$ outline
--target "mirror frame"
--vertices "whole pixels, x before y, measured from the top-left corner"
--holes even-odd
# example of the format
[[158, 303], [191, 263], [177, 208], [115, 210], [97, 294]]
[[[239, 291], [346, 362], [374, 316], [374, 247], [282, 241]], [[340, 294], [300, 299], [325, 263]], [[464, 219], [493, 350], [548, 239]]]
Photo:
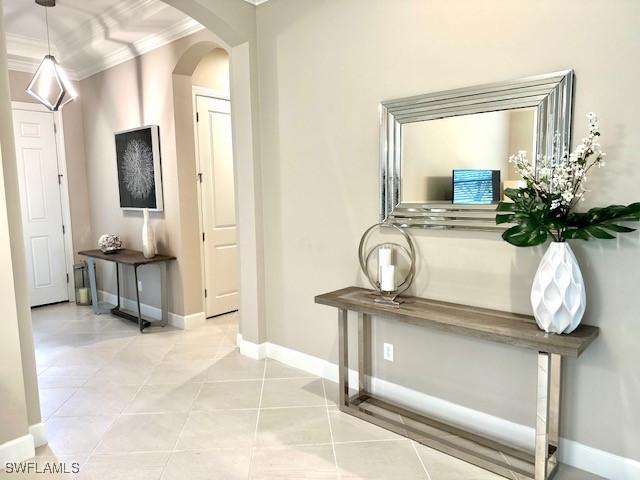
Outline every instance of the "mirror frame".
[[464, 115], [532, 107], [536, 108], [536, 128], [535, 151], [530, 158], [539, 158], [540, 154], [550, 158], [555, 148], [560, 148], [561, 156], [570, 149], [574, 73], [571, 69], [549, 74], [534, 76], [516, 80], [438, 92], [381, 102], [380, 107], [380, 151], [381, 161], [380, 184], [381, 219], [403, 227], [438, 228], [442, 229], [505, 230], [510, 224], [495, 225], [496, 205], [464, 205], [445, 202], [401, 203], [402, 147], [402, 124], [411, 123]]

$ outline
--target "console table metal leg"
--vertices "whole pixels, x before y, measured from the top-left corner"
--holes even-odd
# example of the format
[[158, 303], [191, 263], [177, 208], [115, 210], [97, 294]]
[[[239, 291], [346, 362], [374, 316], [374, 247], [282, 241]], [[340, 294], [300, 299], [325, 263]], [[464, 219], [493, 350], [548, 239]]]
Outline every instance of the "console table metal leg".
[[94, 314], [98, 315], [102, 313], [98, 300], [96, 277], [95, 261], [92, 257], [88, 257], [87, 262], [89, 274], [89, 282], [90, 286], [92, 303], [92, 307]]
[[546, 480], [554, 476], [558, 463], [558, 445], [559, 435], [560, 405], [561, 369], [561, 356], [544, 352], [538, 352], [538, 377], [535, 449], [535, 480]]
[[140, 332], [143, 332], [144, 325], [141, 313], [140, 295], [139, 291], [138, 274], [138, 269], [137, 265], [134, 265], [134, 271], [135, 285], [136, 297], [137, 309], [138, 323]]
[[348, 361], [348, 323], [347, 318], [348, 312], [344, 309], [339, 309], [338, 312], [339, 336], [339, 360], [338, 358], [339, 378], [338, 384], [339, 392], [339, 407], [342, 411], [348, 405], [349, 395]]
[[116, 276], [117, 296], [117, 305], [116, 307], [119, 311], [121, 306], [120, 301], [120, 276], [119, 265], [116, 261], [115, 265], [116, 267]]
[[358, 314], [358, 367], [359, 389], [360, 395], [370, 391], [368, 383], [368, 379], [371, 374], [370, 368], [371, 362], [371, 316], [360, 311]]
[[161, 262], [159, 266], [160, 270], [161, 308], [161, 314], [162, 326], [166, 326], [168, 323], [168, 310], [167, 287], [167, 266], [165, 262]]

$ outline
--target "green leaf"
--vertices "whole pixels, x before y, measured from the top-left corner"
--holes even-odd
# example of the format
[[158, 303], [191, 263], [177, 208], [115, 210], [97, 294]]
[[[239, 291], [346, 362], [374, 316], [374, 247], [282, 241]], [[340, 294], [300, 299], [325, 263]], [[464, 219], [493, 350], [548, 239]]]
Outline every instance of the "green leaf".
[[500, 224], [509, 223], [513, 221], [516, 216], [515, 214], [501, 214], [496, 216], [496, 224]]
[[544, 243], [548, 236], [548, 232], [544, 229], [529, 223], [522, 223], [509, 228], [502, 234], [502, 238], [509, 243], [515, 246], [522, 247], [535, 246]]
[[594, 237], [600, 239], [613, 239], [616, 237], [607, 232], [603, 229], [598, 227], [599, 226], [588, 226], [587, 228], [586, 226], [586, 231]]
[[499, 202], [496, 208], [496, 211], [501, 212], [513, 212], [515, 208], [515, 204], [511, 202]]
[[629, 233], [635, 231], [637, 230], [634, 228], [629, 227], [615, 224], [611, 223], [604, 223], [600, 225], [602, 226], [601, 227], [615, 232], [622, 233]]
[[616, 237], [609, 232], [620, 233], [626, 233], [635, 231], [635, 228], [630, 227], [618, 224], [621, 222], [631, 222], [640, 221], [640, 201], [627, 206], [619, 205], [612, 205], [605, 207], [593, 208], [585, 212], [574, 212], [568, 215], [566, 222], [567, 229], [565, 233], [565, 238], [575, 238], [587, 240], [592, 236], [601, 239], [612, 239]]

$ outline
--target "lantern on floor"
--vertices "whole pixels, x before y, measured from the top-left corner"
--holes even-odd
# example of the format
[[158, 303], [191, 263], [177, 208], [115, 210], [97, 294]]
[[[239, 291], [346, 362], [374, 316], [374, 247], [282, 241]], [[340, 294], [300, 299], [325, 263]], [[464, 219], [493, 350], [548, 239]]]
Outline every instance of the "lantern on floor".
[[86, 262], [82, 262], [74, 265], [74, 283], [76, 304], [81, 305], [88, 305], [92, 304], [89, 289], [88, 268]]

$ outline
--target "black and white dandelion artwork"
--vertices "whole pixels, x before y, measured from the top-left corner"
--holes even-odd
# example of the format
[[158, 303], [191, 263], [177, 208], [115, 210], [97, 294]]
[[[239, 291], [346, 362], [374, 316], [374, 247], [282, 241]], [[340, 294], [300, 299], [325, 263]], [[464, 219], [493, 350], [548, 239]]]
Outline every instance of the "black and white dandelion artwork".
[[123, 132], [116, 134], [116, 146], [120, 200], [120, 207], [125, 208], [139, 209], [144, 208], [161, 210], [161, 178], [159, 170], [159, 153], [158, 126], [152, 126]]

